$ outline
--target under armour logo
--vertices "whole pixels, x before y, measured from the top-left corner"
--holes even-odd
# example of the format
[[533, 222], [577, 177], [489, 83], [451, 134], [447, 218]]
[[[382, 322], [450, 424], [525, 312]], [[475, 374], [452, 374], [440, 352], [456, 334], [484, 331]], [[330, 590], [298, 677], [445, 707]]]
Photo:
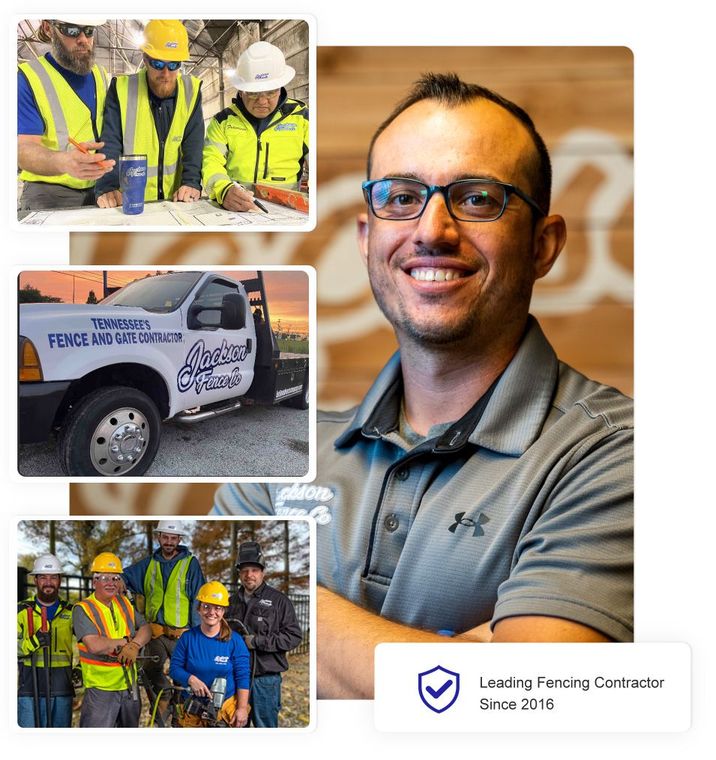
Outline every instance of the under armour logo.
[[478, 537], [484, 535], [484, 529], [481, 527], [484, 523], [489, 522], [489, 518], [481, 512], [476, 520], [464, 517], [465, 512], [461, 512], [454, 515], [455, 522], [448, 529], [451, 533], [455, 533], [459, 525], [474, 529], [473, 533], [473, 537]]

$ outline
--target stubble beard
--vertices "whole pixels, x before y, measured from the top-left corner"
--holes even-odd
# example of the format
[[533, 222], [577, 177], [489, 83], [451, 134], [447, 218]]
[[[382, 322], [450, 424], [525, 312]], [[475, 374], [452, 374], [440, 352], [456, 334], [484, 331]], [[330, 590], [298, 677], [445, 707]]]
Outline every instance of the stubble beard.
[[58, 31], [53, 30], [52, 37], [52, 54], [56, 61], [62, 66], [75, 74], [83, 76], [89, 74], [94, 64], [94, 48], [93, 44], [89, 49], [79, 49], [72, 53], [65, 48]]

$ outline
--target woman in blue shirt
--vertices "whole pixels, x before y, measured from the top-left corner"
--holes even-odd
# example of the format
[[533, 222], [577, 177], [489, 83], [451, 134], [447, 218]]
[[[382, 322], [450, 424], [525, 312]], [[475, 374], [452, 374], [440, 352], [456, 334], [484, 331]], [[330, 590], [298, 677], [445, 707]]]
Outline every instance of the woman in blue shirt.
[[[169, 673], [174, 681], [189, 688], [196, 697], [214, 698], [210, 687], [216, 678], [226, 679], [225, 697], [216, 718], [233, 727], [244, 727], [248, 722], [249, 674], [249, 655], [247, 647], [239, 635], [232, 631], [224, 620], [224, 614], [229, 602], [228, 590], [219, 582], [213, 581], [203, 585], [196, 596], [201, 623], [183, 634], [179, 639], [171, 659]], [[183, 726], [201, 726], [206, 724], [195, 716], [186, 714]]]

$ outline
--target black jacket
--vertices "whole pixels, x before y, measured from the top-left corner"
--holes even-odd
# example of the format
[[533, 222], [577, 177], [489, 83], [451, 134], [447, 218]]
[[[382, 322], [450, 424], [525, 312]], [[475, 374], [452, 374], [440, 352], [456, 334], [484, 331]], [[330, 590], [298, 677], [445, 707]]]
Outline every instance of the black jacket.
[[291, 601], [281, 592], [269, 586], [264, 582], [256, 590], [250, 598], [248, 604], [244, 600], [243, 587], [239, 587], [238, 591], [230, 599], [230, 604], [225, 616], [232, 629], [242, 634], [240, 626], [231, 622], [232, 618], [242, 621], [253, 638], [250, 648], [255, 658], [255, 676], [284, 672], [288, 669], [286, 653], [297, 647], [302, 639], [302, 633]]

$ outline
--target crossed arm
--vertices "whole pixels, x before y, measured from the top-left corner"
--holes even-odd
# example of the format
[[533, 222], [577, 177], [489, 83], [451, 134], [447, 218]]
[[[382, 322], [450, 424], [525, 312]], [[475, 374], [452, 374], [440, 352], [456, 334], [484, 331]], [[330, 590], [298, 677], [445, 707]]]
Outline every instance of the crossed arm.
[[317, 685], [319, 698], [334, 699], [372, 699], [374, 687], [374, 648], [378, 643], [391, 642], [439, 643], [454, 642], [607, 642], [608, 638], [590, 627], [564, 619], [536, 615], [511, 617], [499, 621], [491, 632], [489, 622], [450, 638], [396, 623], [374, 614], [348, 601], [342, 597], [322, 587], [317, 587]]

